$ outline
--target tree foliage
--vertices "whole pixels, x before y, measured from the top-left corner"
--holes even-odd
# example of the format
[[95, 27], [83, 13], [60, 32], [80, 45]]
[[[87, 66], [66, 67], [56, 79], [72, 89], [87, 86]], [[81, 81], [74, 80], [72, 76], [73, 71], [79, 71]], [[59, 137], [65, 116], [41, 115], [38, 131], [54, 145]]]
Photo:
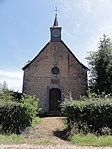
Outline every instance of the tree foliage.
[[103, 35], [103, 38], [101, 38], [99, 43], [98, 46], [98, 50], [93, 52], [90, 52], [88, 57], [86, 58], [88, 61], [90, 72], [90, 78], [89, 83], [90, 87], [94, 89], [95, 92], [98, 92], [99, 90], [99, 93], [105, 92], [107, 94], [112, 93], [112, 42], [111, 38], [106, 35]]
[[0, 92], [8, 92], [9, 90], [8, 91], [8, 86], [5, 80], [3, 83], [4, 84], [0, 83]]

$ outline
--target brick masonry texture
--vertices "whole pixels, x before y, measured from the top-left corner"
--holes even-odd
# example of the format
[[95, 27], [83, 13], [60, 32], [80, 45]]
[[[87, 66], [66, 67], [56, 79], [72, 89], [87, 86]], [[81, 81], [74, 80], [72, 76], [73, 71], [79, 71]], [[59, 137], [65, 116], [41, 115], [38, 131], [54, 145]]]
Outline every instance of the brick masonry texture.
[[[73, 98], [77, 98], [78, 99], [81, 95], [85, 95], [86, 94], [87, 86], [87, 68], [78, 61], [72, 53], [62, 41], [60, 42], [49, 42], [41, 52], [36, 56], [34, 60], [31, 61], [28, 65], [23, 68], [24, 72], [23, 85], [23, 92], [24, 92], [30, 95], [36, 95], [36, 97], [40, 98], [40, 105], [42, 108], [42, 113], [45, 113], [49, 111], [49, 90], [53, 88], [57, 88], [61, 90], [62, 96], [61, 100], [65, 99], [64, 98], [64, 94], [67, 95], [71, 92]], [[58, 75], [52, 73], [52, 68], [54, 67], [58, 67], [59, 69], [59, 74], [56, 74]]]

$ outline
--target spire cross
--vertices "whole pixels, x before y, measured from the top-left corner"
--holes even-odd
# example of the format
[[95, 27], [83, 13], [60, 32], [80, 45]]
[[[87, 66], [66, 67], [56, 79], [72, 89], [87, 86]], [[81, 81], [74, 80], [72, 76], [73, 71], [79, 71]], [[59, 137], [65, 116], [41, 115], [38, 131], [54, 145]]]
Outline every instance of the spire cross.
[[56, 6], [54, 11], [56, 12], [56, 15], [59, 10], [58, 10]]

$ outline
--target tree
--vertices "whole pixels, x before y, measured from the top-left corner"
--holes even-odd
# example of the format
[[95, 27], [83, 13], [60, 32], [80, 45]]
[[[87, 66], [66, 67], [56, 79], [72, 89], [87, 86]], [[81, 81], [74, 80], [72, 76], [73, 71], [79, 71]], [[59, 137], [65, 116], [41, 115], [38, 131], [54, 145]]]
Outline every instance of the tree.
[[0, 82], [0, 92], [5, 92], [9, 91], [8, 88], [8, 86], [6, 82], [4, 81], [2, 85]]
[[103, 38], [101, 38], [99, 43], [98, 45], [98, 49], [95, 53], [95, 50], [94, 52], [90, 52], [88, 57], [86, 58], [88, 61], [90, 72], [90, 76], [89, 85], [95, 92], [99, 92], [100, 93], [105, 92], [107, 94], [112, 93], [112, 42], [111, 38], [106, 35], [103, 35]]

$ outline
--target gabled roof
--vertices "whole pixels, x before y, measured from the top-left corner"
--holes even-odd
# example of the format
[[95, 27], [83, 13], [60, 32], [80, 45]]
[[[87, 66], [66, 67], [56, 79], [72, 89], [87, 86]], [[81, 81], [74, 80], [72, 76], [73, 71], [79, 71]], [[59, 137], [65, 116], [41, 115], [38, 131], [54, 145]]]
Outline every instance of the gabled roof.
[[28, 66], [29, 67], [30, 64], [43, 52], [41, 51], [45, 51], [44, 50], [50, 43], [49, 41], [44, 47], [37, 55], [38, 56], [36, 56], [27, 64], [21, 69], [25, 70]]
[[[51, 42], [48, 42], [44, 47], [37, 55], [37, 57], [36, 55], [32, 61], [31, 61], [26, 65], [22, 68], [24, 70], [29, 67], [32, 62], [37, 58], [38, 58], [38, 57], [45, 49]], [[88, 68], [79, 61], [71, 51], [63, 41], [60, 42], [68, 49], [68, 50], [76, 60], [80, 65], [82, 65], [83, 68], [88, 70]]]
[[79, 61], [73, 53], [67, 46], [63, 41], [61, 41], [68, 50], [76, 60], [80, 65], [82, 65], [83, 68], [89, 70], [88, 68]]

